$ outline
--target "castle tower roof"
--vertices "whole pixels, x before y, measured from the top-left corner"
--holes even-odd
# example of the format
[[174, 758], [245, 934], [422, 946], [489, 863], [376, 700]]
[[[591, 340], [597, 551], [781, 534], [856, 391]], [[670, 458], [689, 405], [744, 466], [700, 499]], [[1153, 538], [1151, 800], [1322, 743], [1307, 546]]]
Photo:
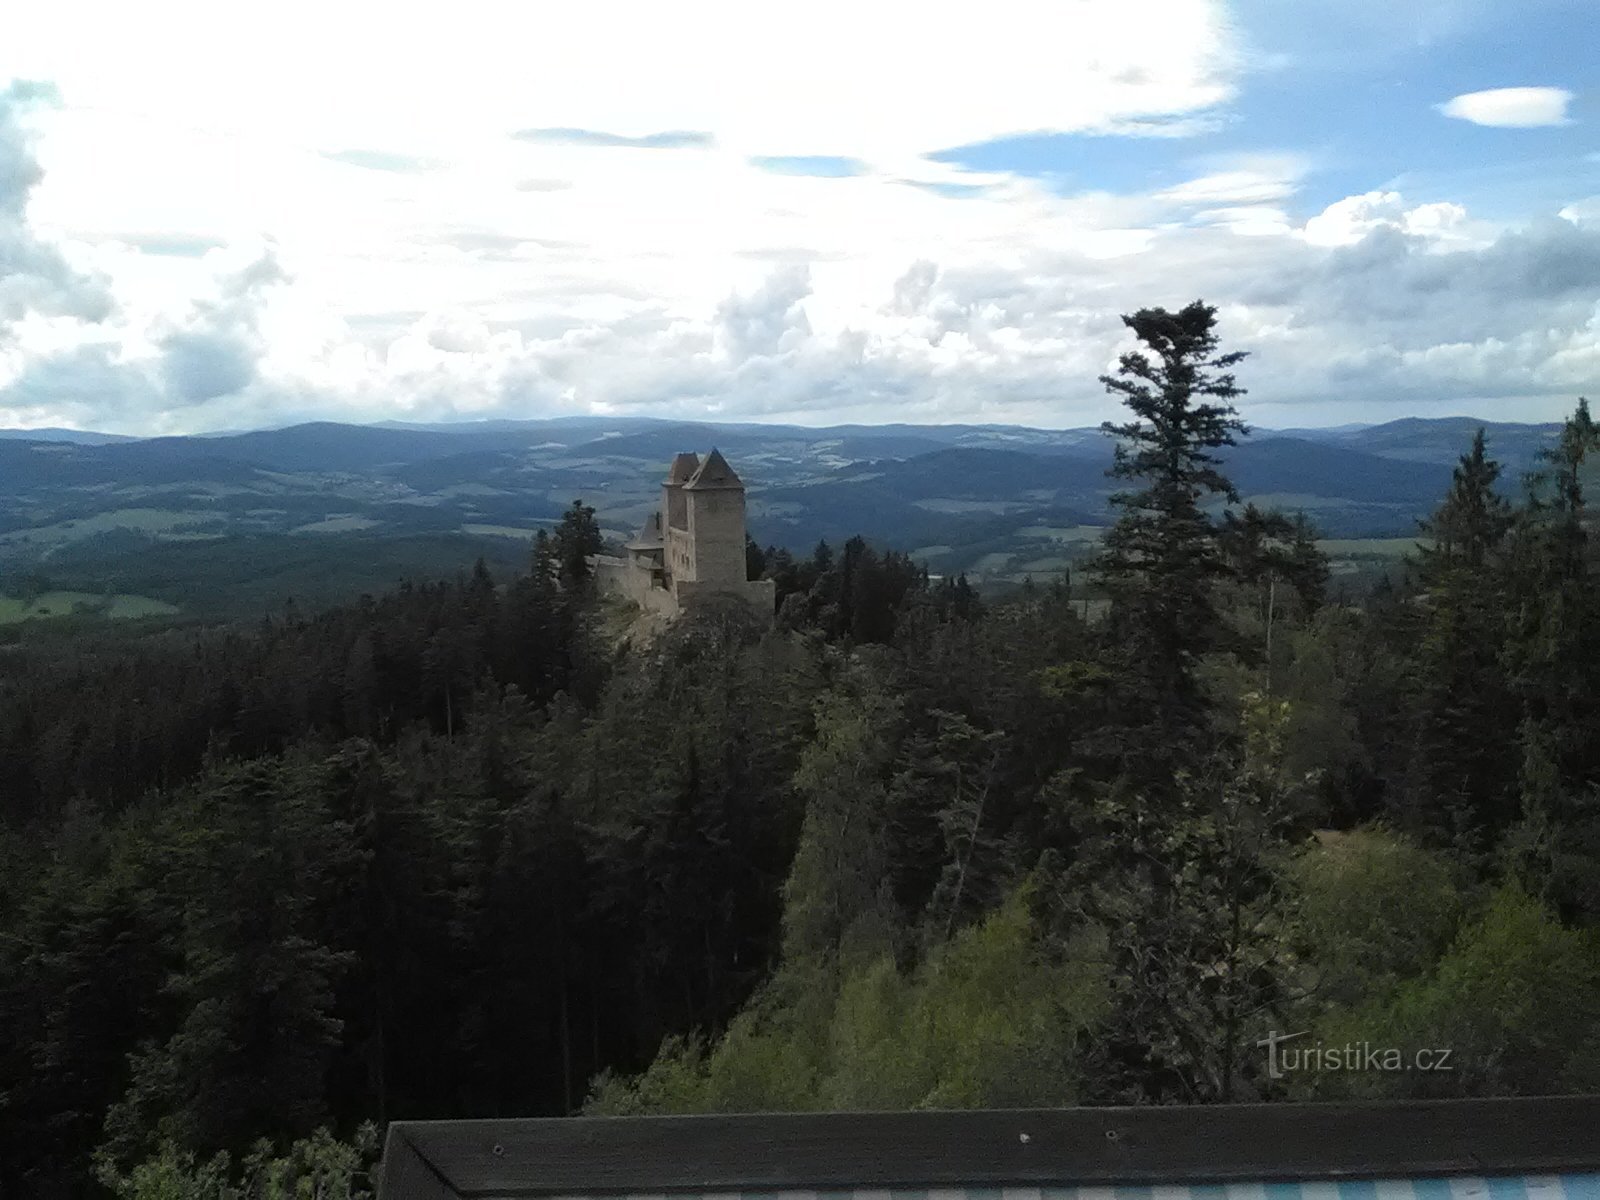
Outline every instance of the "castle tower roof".
[[705, 460], [684, 486], [689, 490], [732, 489], [742, 490], [744, 486], [741, 480], [717, 449], [713, 448]]
[[655, 511], [645, 522], [634, 539], [628, 545], [628, 549], [648, 549], [663, 546], [662, 518], [660, 511]]
[[678, 453], [672, 461], [666, 480], [667, 484], [685, 484], [692, 478], [699, 469], [701, 464], [696, 453]]

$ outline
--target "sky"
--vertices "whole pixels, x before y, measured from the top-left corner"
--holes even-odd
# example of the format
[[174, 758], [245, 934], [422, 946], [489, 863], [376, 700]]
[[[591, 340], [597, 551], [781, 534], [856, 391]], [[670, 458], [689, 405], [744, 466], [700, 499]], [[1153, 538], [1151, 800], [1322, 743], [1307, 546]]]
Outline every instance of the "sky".
[[1073, 428], [1116, 415], [1099, 377], [1133, 346], [1120, 315], [1200, 299], [1216, 306], [1223, 350], [1243, 350], [1241, 412], [1256, 425], [1284, 428], [1448, 415], [1556, 420], [1600, 383], [1600, 15], [1592, 0], [815, 0], [798, 7], [718, 0], [448, 5], [58, 1], [9, 13], [0, 51], [0, 425], [153, 434], [273, 427], [310, 419], [444, 421], [592, 414], [796, 423], [1007, 423]]

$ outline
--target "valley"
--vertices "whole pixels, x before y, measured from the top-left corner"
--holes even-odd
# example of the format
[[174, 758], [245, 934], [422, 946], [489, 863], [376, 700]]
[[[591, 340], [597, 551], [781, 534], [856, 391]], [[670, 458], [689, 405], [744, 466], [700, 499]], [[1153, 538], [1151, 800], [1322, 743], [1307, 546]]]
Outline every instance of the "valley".
[[[909, 551], [935, 575], [965, 574], [981, 589], [995, 591], [1072, 572], [1093, 553], [1109, 514], [1111, 439], [1096, 428], [1053, 430], [971, 425], [802, 427], [595, 417], [432, 426], [313, 424], [221, 436], [124, 439], [65, 431], [5, 431], [0, 438], [0, 586], [6, 622], [69, 614], [111, 617], [251, 617], [293, 602], [315, 607], [390, 587], [400, 579], [451, 576], [481, 558], [494, 570], [524, 566], [529, 541], [575, 499], [594, 507], [608, 541], [625, 542], [654, 506], [663, 464], [683, 447], [716, 445], [738, 461], [750, 480], [750, 530], [758, 542], [800, 552], [855, 536]], [[1323, 537], [1337, 583], [1368, 579], [1395, 566], [1479, 422], [1461, 417], [1329, 430], [1258, 431], [1225, 453], [1223, 464], [1246, 502], [1307, 514]], [[1554, 435], [1555, 425], [1488, 424], [1491, 446], [1516, 481]], [[26, 605], [27, 595], [72, 598]]]

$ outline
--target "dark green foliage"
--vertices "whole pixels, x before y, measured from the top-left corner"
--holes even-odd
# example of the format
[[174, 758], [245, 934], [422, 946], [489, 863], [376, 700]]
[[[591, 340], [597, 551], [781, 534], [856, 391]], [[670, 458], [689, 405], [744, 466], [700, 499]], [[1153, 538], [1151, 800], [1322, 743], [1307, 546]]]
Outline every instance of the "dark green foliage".
[[1181, 777], [1160, 806], [1119, 785], [1090, 800], [1080, 812], [1078, 854], [1058, 873], [1054, 919], [1069, 930], [1085, 923], [1106, 931], [1112, 1010], [1100, 1043], [1089, 1054], [1095, 1099], [1114, 1103], [1228, 1101], [1260, 1093], [1259, 1064], [1245, 1052], [1268, 1017], [1286, 999], [1281, 960], [1287, 913], [1279, 858], [1292, 830], [1294, 780], [1282, 771], [1282, 735], [1287, 706], [1253, 695], [1245, 697], [1239, 752], [1220, 756]]
[[1358, 1003], [1330, 1008], [1317, 1023], [1315, 1034], [1329, 1045], [1366, 1041], [1377, 1046], [1450, 1051], [1449, 1071], [1348, 1072], [1302, 1075], [1289, 1081], [1295, 1094], [1315, 1096], [1447, 1096], [1544, 1094], [1562, 1091], [1591, 1091], [1600, 1084], [1600, 945], [1592, 930], [1565, 929], [1551, 910], [1512, 884], [1491, 894], [1473, 920], [1463, 925], [1446, 952], [1421, 971], [1390, 986], [1377, 979]]
[[1591, 419], [1586, 401], [1580, 400], [1556, 447], [1542, 455], [1542, 469], [1530, 478], [1528, 505], [1513, 534], [1510, 638], [1505, 657], [1512, 687], [1522, 709], [1519, 782], [1526, 822], [1518, 853], [1537, 885], [1567, 912], [1581, 912], [1590, 920], [1600, 917], [1600, 563], [1595, 552], [1585, 494], [1585, 466], [1600, 445], [1600, 428]]
[[[294, 606], [255, 626], [24, 638], [0, 654], [0, 1194], [39, 1196], [242, 1194], [359, 1194], [365, 1162], [347, 1139], [367, 1120], [541, 1115], [622, 1112], [1245, 1100], [1308, 1094], [1480, 1094], [1594, 1087], [1600, 1079], [1595, 936], [1600, 920], [1600, 601], [1583, 489], [1596, 435], [1581, 407], [1520, 510], [1507, 511], [1482, 438], [1463, 457], [1413, 578], [1341, 597], [1305, 519], [1235, 505], [1218, 453], [1235, 439], [1233, 354], [1218, 354], [1210, 308], [1128, 317], [1144, 346], [1109, 384], [1134, 410], [1119, 460], [1123, 518], [1098, 566], [1108, 597], [1086, 604], [1064, 578], [998, 598], [853, 536], [803, 556], [747, 546], [747, 566], [777, 584], [777, 629], [738, 609], [702, 611], [651, 634], [586, 579], [599, 534], [583, 504], [534, 541], [526, 574], [484, 559], [449, 582], [409, 584], [313, 614]], [[1255, 1041], [1271, 1029], [1453, 1046], [1464, 1069], [1450, 1079], [1273, 1080]]]
[[1238, 494], [1221, 471], [1217, 451], [1247, 431], [1230, 402], [1243, 393], [1230, 370], [1245, 357], [1242, 352], [1218, 353], [1214, 309], [1197, 301], [1176, 313], [1150, 308], [1122, 318], [1146, 349], [1122, 355], [1118, 376], [1101, 377], [1108, 391], [1123, 398], [1134, 419], [1122, 425], [1106, 423], [1105, 430], [1119, 439], [1111, 476], [1133, 486], [1112, 496], [1119, 514], [1093, 567], [1113, 601], [1113, 628], [1128, 672], [1144, 692], [1148, 717], [1140, 734], [1154, 749], [1151, 774], [1165, 773], [1167, 755], [1192, 744], [1204, 725], [1196, 664], [1218, 641], [1221, 628], [1212, 586], [1230, 573], [1216, 525], [1204, 506], [1214, 497], [1237, 502]]
[[1505, 546], [1512, 522], [1511, 508], [1496, 490], [1500, 467], [1488, 457], [1484, 433], [1480, 429], [1455, 471], [1450, 493], [1423, 531], [1426, 537], [1418, 567], [1422, 628], [1416, 675], [1417, 743], [1414, 782], [1417, 802], [1407, 815], [1411, 826], [1458, 841], [1464, 849], [1480, 851], [1515, 820], [1517, 771], [1514, 747], [1503, 735], [1507, 715], [1516, 705], [1500, 663], [1507, 646], [1506, 598], [1510, 582]]
[[167, 885], [190, 900], [181, 915], [182, 960], [164, 988], [183, 1016], [171, 1036], [134, 1054], [129, 1089], [107, 1116], [108, 1150], [123, 1162], [154, 1148], [152, 1135], [196, 1147], [245, 1146], [265, 1127], [304, 1137], [325, 1120], [325, 1076], [341, 1041], [342, 1023], [335, 1013], [335, 990], [356, 959], [329, 923], [340, 888], [356, 862], [351, 826], [326, 810], [326, 766], [286, 758], [217, 771], [200, 792], [179, 802], [168, 830], [177, 836], [160, 850]]
[[766, 575], [775, 581], [780, 618], [787, 627], [817, 629], [831, 639], [844, 638], [856, 643], [886, 643], [892, 640], [898, 619], [910, 599], [927, 588], [927, 572], [905, 554], [890, 550], [881, 554], [860, 537], [849, 538], [837, 558], [825, 541], [819, 544], [809, 562], [797, 563], [786, 552], [770, 547], [765, 556]]
[[564, 513], [550, 543], [558, 578], [565, 587], [576, 587], [588, 580], [592, 571], [588, 560], [602, 550], [603, 539], [594, 508], [574, 499], [572, 504]]
[[173, 1142], [164, 1143], [160, 1152], [124, 1174], [109, 1162], [103, 1162], [97, 1174], [100, 1182], [120, 1200], [298, 1200], [309, 1195], [322, 1200], [371, 1200], [380, 1132], [371, 1124], [362, 1126], [351, 1143], [337, 1142], [325, 1129], [294, 1143], [283, 1156], [276, 1155], [270, 1142], [259, 1143], [235, 1165], [231, 1156], [224, 1151], [201, 1163], [193, 1152], [181, 1151]]

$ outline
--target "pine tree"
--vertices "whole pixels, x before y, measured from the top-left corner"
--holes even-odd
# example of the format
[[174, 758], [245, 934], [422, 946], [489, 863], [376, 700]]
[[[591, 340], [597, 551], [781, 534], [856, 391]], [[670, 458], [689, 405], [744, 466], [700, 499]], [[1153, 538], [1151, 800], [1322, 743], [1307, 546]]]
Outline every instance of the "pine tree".
[[1513, 630], [1505, 660], [1522, 707], [1520, 787], [1526, 820], [1521, 839], [1534, 845], [1535, 871], [1564, 909], [1600, 918], [1600, 581], [1592, 558], [1583, 482], [1586, 463], [1600, 445], [1600, 427], [1592, 420], [1586, 400], [1580, 399], [1556, 446], [1542, 453], [1542, 469], [1531, 476], [1528, 503], [1519, 520], [1515, 536]]
[[1499, 662], [1505, 646], [1505, 549], [1512, 518], [1508, 503], [1494, 490], [1501, 468], [1487, 453], [1484, 431], [1480, 429], [1455, 469], [1450, 492], [1431, 519], [1421, 525], [1425, 538], [1417, 568], [1424, 606], [1424, 626], [1417, 659], [1417, 737], [1414, 770], [1415, 801], [1409, 815], [1425, 836], [1459, 842], [1463, 849], [1482, 849], [1514, 818], [1515, 765], [1504, 733], [1507, 713], [1514, 708]]
[[563, 514], [560, 524], [551, 540], [553, 555], [561, 584], [569, 588], [579, 586], [588, 580], [592, 572], [589, 559], [603, 549], [603, 539], [593, 507], [584, 504], [579, 500], [575, 500]]
[[1056, 885], [1050, 900], [1064, 932], [1087, 924], [1102, 931], [1110, 969], [1112, 1012], [1099, 1041], [1087, 1054], [1095, 1100], [1104, 1103], [1191, 1103], [1245, 1098], [1258, 1084], [1259, 1068], [1244, 1051], [1284, 995], [1281, 931], [1285, 913], [1279, 876], [1301, 781], [1284, 771], [1282, 740], [1288, 705], [1253, 693], [1243, 696], [1238, 743], [1179, 777], [1155, 807], [1128, 786], [1116, 787], [1075, 813], [1078, 836], [1074, 859], [1060, 872], [1053, 851], [1044, 862]]
[[1214, 583], [1230, 574], [1215, 523], [1204, 506], [1216, 496], [1237, 503], [1237, 491], [1221, 471], [1217, 451], [1248, 431], [1230, 403], [1243, 393], [1230, 370], [1246, 356], [1241, 352], [1218, 354], [1214, 308], [1197, 301], [1177, 312], [1148, 308], [1122, 319], [1148, 349], [1122, 355], [1118, 377], [1101, 377], [1108, 391], [1121, 397], [1136, 419], [1120, 426], [1107, 421], [1104, 430], [1120, 439], [1110, 475], [1136, 486], [1111, 497], [1120, 512], [1093, 567], [1113, 600], [1111, 636], [1124, 650], [1130, 686], [1140, 694], [1139, 705], [1148, 715], [1142, 750], [1161, 760], [1202, 733], [1204, 703], [1194, 670], [1199, 657], [1219, 643], [1220, 621], [1213, 598]]

